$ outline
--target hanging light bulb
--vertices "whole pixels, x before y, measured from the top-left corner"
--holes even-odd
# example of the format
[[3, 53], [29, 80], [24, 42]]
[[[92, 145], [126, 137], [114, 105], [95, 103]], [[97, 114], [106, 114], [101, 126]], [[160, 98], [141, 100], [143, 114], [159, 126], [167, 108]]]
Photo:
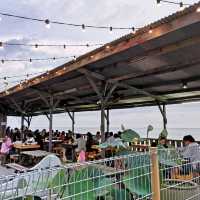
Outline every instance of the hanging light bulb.
[[66, 45], [64, 43], [63, 48], [66, 49]]
[[200, 8], [199, 6], [196, 10], [197, 13], [200, 13]]
[[160, 6], [161, 4], [161, 0], [157, 0], [157, 6]]
[[109, 49], [111, 47], [108, 45], [107, 44], [106, 49]]
[[135, 34], [136, 30], [135, 31], [135, 27], [132, 27], [132, 33]]
[[153, 30], [150, 28], [148, 32], [149, 32], [149, 34], [153, 33]]
[[73, 56], [73, 60], [76, 60], [76, 56]]
[[48, 19], [45, 20], [46, 28], [50, 29], [51, 25], [50, 24], [50, 20]]
[[38, 48], [38, 44], [35, 44], [35, 48]]
[[47, 69], [46, 74], [49, 75], [49, 71]]
[[184, 10], [184, 6], [183, 2], [181, 2], [179, 3], [180, 9], [180, 11], [183, 11]]
[[182, 84], [182, 88], [185, 89], [189, 88], [188, 87], [188, 86], [187, 82], [183, 82]]
[[1, 61], [3, 65], [5, 61], [2, 59]]
[[82, 25], [81, 28], [82, 26], [82, 31], [85, 32], [85, 25], [83, 23]]
[[9, 95], [9, 91], [6, 89], [5, 91], [6, 95]]
[[0, 49], [3, 50], [4, 49], [3, 42], [0, 42]]
[[32, 59], [30, 57], [29, 61], [32, 65]]
[[110, 34], [114, 33], [113, 32], [113, 28], [111, 27], [108, 29], [110, 30]]
[[87, 44], [86, 43], [86, 47], [89, 47], [91, 45]]

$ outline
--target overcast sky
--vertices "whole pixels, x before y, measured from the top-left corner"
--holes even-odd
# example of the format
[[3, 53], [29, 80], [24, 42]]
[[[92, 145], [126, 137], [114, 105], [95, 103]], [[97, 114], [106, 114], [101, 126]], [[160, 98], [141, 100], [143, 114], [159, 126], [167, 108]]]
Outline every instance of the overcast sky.
[[[156, 4], [156, 0], [103, 0], [99, 1], [89, 0], [35, 0], [2, 0], [0, 3], [0, 12], [5, 12], [13, 14], [73, 23], [96, 25], [102, 25], [124, 27], [141, 27], [173, 13], [177, 11], [179, 7], [175, 5], [164, 4], [159, 7]], [[70, 44], [89, 43], [105, 43], [120, 37], [130, 31], [115, 31], [111, 34], [106, 30], [92, 30], [87, 29], [84, 33], [78, 28], [73, 28], [65, 26], [53, 25], [48, 30], [43, 23], [32, 22], [0, 16], [2, 19], [0, 22], [0, 41], [6, 42], [27, 43], [39, 43], [62, 44], [66, 43]], [[56, 57], [76, 55], [80, 55], [93, 49], [85, 47], [55, 48], [41, 47], [37, 49], [28, 47], [6, 47], [0, 50], [0, 59], [13, 58], [37, 58]], [[149, 124], [153, 124], [156, 127], [161, 127], [162, 123], [161, 116], [157, 108], [142, 108], [119, 111], [113, 111], [111, 114], [112, 127], [119, 127], [122, 122], [129, 127], [145, 127]], [[176, 106], [168, 106], [169, 127], [180, 127], [184, 128], [191, 127], [199, 127], [199, 108], [200, 104], [196, 103]], [[21, 75], [29, 73], [41, 72], [50, 69], [68, 61], [69, 60], [63, 60], [56, 62], [51, 61], [33, 62], [32, 64], [20, 62], [0, 64], [0, 77], [11, 75]], [[77, 126], [99, 126], [99, 113], [95, 112], [85, 113], [77, 114]], [[70, 126], [70, 120], [62, 115], [54, 117], [54, 125], [57, 127], [63, 127]], [[35, 127], [47, 126], [47, 121], [44, 117], [34, 118], [32, 126]], [[18, 125], [19, 119], [10, 118], [9, 123], [13, 126]], [[8, 79], [9, 87], [13, 82], [20, 79]], [[198, 0], [184, 0], [184, 3], [194, 3]], [[0, 88], [2, 91], [5, 87], [2, 80], [0, 80]]]

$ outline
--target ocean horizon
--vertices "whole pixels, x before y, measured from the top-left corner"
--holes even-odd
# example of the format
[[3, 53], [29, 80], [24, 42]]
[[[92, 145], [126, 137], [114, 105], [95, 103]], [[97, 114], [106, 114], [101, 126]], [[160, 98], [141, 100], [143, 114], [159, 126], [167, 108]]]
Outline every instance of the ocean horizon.
[[[177, 139], [181, 140], [185, 135], [192, 135], [195, 139], [200, 141], [200, 128], [167, 128], [168, 132], [168, 138], [171, 139]], [[98, 130], [99, 132], [100, 128], [96, 127], [75, 127], [75, 132], [78, 133], [85, 134], [88, 132], [90, 132], [95, 135]], [[128, 129], [132, 129], [139, 133], [141, 137], [145, 138], [147, 134], [147, 128], [143, 127], [141, 128], [127, 127]], [[159, 135], [163, 129], [164, 128], [155, 128], [150, 132], [149, 133], [149, 138], [158, 138]], [[58, 127], [54, 126], [53, 129], [55, 130], [64, 131], [71, 130], [71, 127]], [[117, 127], [110, 127], [110, 131], [116, 133], [119, 131], [121, 131], [121, 128]], [[33, 130], [40, 129], [38, 130], [47, 129], [47, 127], [33, 127], [31, 129]]]

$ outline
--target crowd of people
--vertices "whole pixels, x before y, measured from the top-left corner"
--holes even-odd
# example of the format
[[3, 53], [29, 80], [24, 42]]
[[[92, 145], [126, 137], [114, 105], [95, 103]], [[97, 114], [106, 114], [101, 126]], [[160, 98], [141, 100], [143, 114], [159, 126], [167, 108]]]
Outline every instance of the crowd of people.
[[[45, 140], [48, 140], [49, 136], [49, 132], [44, 129], [41, 131], [37, 130], [33, 131], [29, 130], [26, 126], [21, 129], [17, 128], [12, 129], [9, 127], [7, 127], [5, 136], [3, 139], [0, 152], [1, 159], [1, 163], [5, 163], [6, 158], [11, 154], [15, 153], [15, 149], [13, 148], [13, 144], [19, 142], [26, 144], [32, 144], [36, 143], [40, 145], [40, 149], [43, 150], [47, 150], [48, 148], [45, 149]], [[88, 152], [94, 151], [92, 148], [93, 145], [99, 145], [101, 142], [101, 134], [98, 130], [95, 135], [89, 132], [86, 134], [76, 134], [74, 135], [70, 130], [66, 131], [68, 132], [55, 130], [56, 131], [52, 131], [52, 138], [56, 140], [60, 140], [63, 143], [71, 144], [75, 144], [77, 146], [76, 149], [77, 154], [81, 152], [81, 151]], [[105, 134], [105, 138], [106, 142], [111, 143], [119, 138], [121, 133], [119, 132], [115, 134], [112, 133], [114, 132], [106, 132]]]
[[[5, 163], [7, 157], [11, 154], [15, 152], [13, 145], [15, 142], [20, 141], [26, 144], [35, 143], [39, 144], [41, 149], [44, 150], [44, 141], [49, 139], [49, 132], [44, 129], [41, 131], [38, 130], [32, 131], [25, 127], [21, 130], [17, 128], [13, 129], [7, 126], [6, 132], [6, 136], [3, 138], [0, 151], [1, 163]], [[86, 134], [78, 134], [74, 135], [70, 130], [66, 132], [65, 131], [61, 131], [55, 130], [57, 131], [53, 131], [53, 139], [59, 140], [63, 143], [76, 144], [76, 153], [78, 154], [81, 152], [88, 152], [95, 151], [91, 148], [95, 145], [101, 144], [102, 140], [101, 133], [97, 132], [95, 135], [89, 132]], [[183, 146], [177, 149], [182, 158], [188, 161], [188, 163], [195, 162], [200, 160], [200, 149], [199, 145], [191, 135], [186, 135], [183, 139]], [[116, 133], [110, 132], [106, 132], [104, 142], [106, 141], [109, 144], [111, 144], [118, 140], [121, 140], [121, 132]], [[165, 149], [170, 147], [165, 137], [160, 137], [157, 144], [153, 143], [152, 146], [156, 146], [160, 149]], [[200, 169], [199, 164], [194, 167]]]

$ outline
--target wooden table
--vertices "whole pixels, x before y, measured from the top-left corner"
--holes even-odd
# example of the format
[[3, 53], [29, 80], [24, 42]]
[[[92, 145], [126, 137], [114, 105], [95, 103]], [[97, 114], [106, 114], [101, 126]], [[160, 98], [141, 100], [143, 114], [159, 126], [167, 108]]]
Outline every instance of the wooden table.
[[39, 150], [35, 150], [33, 151], [23, 151], [21, 154], [29, 156], [35, 158], [41, 158], [46, 156], [52, 154], [52, 153], [45, 151]]
[[53, 154], [51, 153], [46, 151], [38, 150], [33, 150], [31, 151], [22, 151], [21, 153], [21, 157], [22, 161], [27, 161], [27, 163], [31, 164], [29, 165], [34, 165], [40, 162], [42, 158], [48, 155]]
[[13, 147], [17, 150], [21, 152], [21, 151], [26, 150], [33, 150], [41, 148], [40, 147], [40, 145], [36, 144], [14, 144]]

